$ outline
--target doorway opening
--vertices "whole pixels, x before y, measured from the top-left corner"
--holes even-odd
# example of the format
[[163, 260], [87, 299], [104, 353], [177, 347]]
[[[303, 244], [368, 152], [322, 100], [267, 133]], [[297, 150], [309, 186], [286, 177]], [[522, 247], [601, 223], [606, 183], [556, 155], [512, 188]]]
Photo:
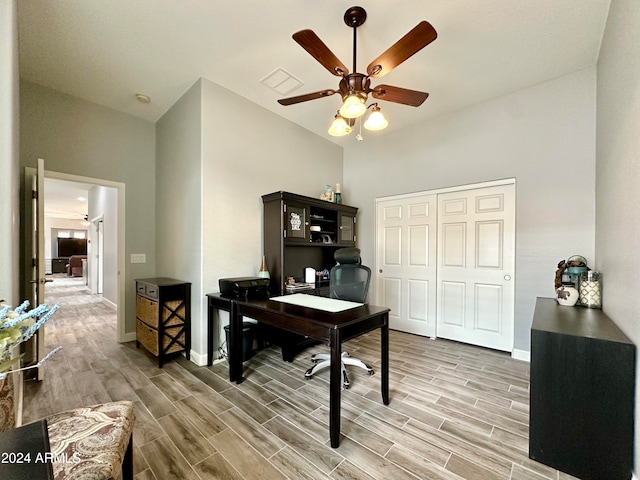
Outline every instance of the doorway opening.
[[[87, 248], [86, 257], [79, 268], [73, 272], [65, 267], [64, 272], [56, 275], [63, 275], [70, 279], [76, 278], [90, 294], [100, 296], [102, 302], [116, 311], [116, 341], [121, 342], [132, 340], [126, 335], [124, 323], [125, 313], [124, 307], [125, 299], [124, 281], [125, 277], [124, 210], [125, 188], [123, 183], [44, 170], [45, 182], [45, 213], [47, 209], [48, 188], [53, 192], [58, 190], [57, 196], [64, 197], [65, 187], [69, 197], [68, 202], [79, 202], [78, 196], [84, 197], [86, 204], [81, 224], [86, 234]], [[51, 264], [46, 260], [46, 271], [50, 273], [49, 266], [53, 267], [55, 257], [51, 257]], [[87, 195], [77, 195], [77, 191], [85, 191]], [[45, 225], [45, 233], [54, 231]], [[57, 271], [62, 267], [56, 266]]]

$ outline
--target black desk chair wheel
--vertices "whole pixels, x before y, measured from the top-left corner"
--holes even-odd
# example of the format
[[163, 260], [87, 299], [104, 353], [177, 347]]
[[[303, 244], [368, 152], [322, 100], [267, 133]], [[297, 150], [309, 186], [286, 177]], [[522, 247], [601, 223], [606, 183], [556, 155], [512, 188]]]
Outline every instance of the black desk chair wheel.
[[[330, 276], [330, 297], [343, 300], [361, 303], [365, 303], [371, 276], [371, 269], [361, 264], [360, 249], [353, 247], [339, 249], [335, 252], [334, 258], [338, 264], [331, 269]], [[343, 389], [349, 389], [350, 383], [345, 365], [356, 366], [365, 369], [370, 376], [374, 374], [373, 368], [358, 359], [350, 357], [347, 352], [342, 352], [341, 365], [343, 384]], [[321, 353], [311, 356], [314, 365], [305, 372], [305, 379], [311, 379], [315, 373], [324, 368], [330, 366], [330, 353]]]

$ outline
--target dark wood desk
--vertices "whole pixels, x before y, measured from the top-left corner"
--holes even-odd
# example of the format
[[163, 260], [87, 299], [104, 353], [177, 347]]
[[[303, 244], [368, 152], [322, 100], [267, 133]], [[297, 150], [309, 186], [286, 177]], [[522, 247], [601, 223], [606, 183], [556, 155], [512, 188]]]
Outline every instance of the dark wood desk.
[[388, 406], [389, 396], [388, 369], [389, 365], [388, 330], [388, 308], [365, 304], [361, 306], [336, 313], [270, 300], [252, 300], [244, 301], [227, 299], [217, 294], [208, 294], [209, 313], [208, 318], [208, 344], [210, 359], [213, 346], [213, 310], [217, 308], [230, 312], [229, 346], [228, 350], [230, 382], [242, 383], [242, 318], [246, 316], [263, 323], [281, 328], [291, 332], [310, 337], [330, 345], [331, 364], [330, 369], [330, 432], [331, 446], [336, 449], [339, 445], [340, 426], [341, 390], [342, 386], [341, 365], [342, 343], [363, 334], [381, 328], [381, 391], [383, 403]]
[[49, 480], [53, 478], [51, 459], [46, 456], [50, 451], [46, 419], [45, 419], [4, 432], [0, 433], [0, 477], [4, 480], [22, 480], [26, 479], [41, 480]]

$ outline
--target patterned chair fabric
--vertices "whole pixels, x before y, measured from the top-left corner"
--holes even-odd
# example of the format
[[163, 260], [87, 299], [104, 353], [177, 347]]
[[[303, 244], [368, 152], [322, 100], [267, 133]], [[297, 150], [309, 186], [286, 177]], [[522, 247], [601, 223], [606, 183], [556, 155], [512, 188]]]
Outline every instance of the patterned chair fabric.
[[123, 480], [133, 479], [132, 438], [135, 417], [132, 401], [117, 401], [62, 412], [47, 417], [50, 451], [54, 454], [53, 471], [55, 480]]
[[15, 409], [13, 381], [11, 375], [7, 375], [2, 379], [0, 379], [0, 432], [6, 431], [14, 428], [16, 422]]

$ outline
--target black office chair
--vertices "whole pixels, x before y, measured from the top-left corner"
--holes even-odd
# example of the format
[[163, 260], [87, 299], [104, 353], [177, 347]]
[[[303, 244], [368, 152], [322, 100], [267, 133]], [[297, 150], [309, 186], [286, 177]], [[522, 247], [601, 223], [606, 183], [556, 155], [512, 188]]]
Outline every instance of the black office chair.
[[[338, 249], [334, 254], [334, 258], [337, 263], [330, 271], [330, 297], [353, 302], [365, 303], [371, 276], [371, 271], [368, 267], [361, 265], [360, 249], [353, 247]], [[370, 376], [374, 374], [372, 367], [357, 359], [350, 357], [347, 352], [342, 352], [342, 365], [343, 389], [348, 389], [350, 385], [345, 365], [357, 366], [366, 370]], [[311, 356], [314, 366], [305, 372], [305, 378], [309, 379], [320, 370], [330, 365], [330, 354], [321, 353]]]

